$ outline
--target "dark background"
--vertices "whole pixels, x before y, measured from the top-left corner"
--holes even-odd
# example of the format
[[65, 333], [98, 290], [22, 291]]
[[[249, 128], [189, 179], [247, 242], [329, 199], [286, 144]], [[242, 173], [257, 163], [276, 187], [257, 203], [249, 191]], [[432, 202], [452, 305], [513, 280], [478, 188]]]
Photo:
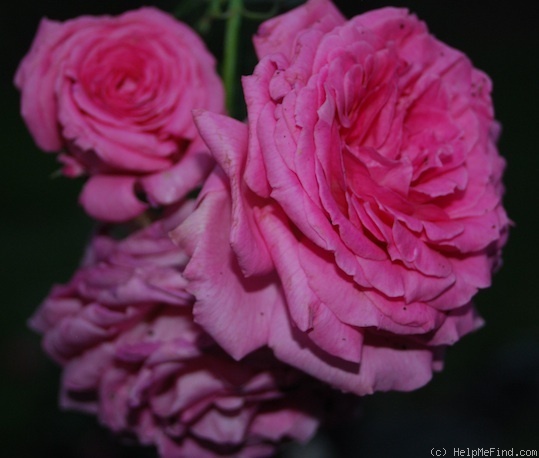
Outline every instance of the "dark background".
[[[353, 2], [337, 1], [337, 5], [349, 16], [386, 5], [406, 6], [428, 23], [431, 32], [445, 42], [466, 52], [477, 67], [487, 72], [493, 80], [496, 115], [504, 127], [499, 149], [507, 160], [505, 205], [515, 225], [504, 253], [504, 266], [494, 279], [493, 287], [477, 295], [477, 306], [487, 325], [448, 350], [445, 369], [426, 387], [413, 393], [381, 393], [365, 398], [357, 419], [321, 433], [307, 447], [291, 446], [282, 451], [282, 457], [327, 458], [370, 457], [428, 457], [432, 447], [445, 448], [451, 457], [454, 447], [539, 449], [539, 273], [538, 264], [539, 158], [539, 31], [536, 3], [523, 1], [501, 2], [446, 0], [384, 1], [367, 0]], [[59, 369], [40, 352], [39, 338], [27, 329], [26, 321], [55, 282], [65, 282], [76, 268], [92, 224], [76, 204], [80, 182], [50, 176], [59, 168], [54, 158], [37, 150], [18, 115], [18, 94], [11, 83], [17, 64], [28, 50], [41, 16], [62, 20], [85, 14], [117, 14], [147, 3], [171, 11], [174, 1], [87, 1], [55, 2], [18, 0], [0, 6], [1, 104], [0, 180], [3, 214], [0, 221], [2, 297], [0, 334], [0, 455], [8, 457], [109, 458], [153, 456], [151, 450], [119, 445], [107, 431], [99, 427], [94, 418], [71, 412], [60, 412], [56, 406]], [[249, 73], [253, 62], [248, 38], [243, 41], [243, 73]], [[209, 39], [213, 50], [219, 54], [220, 28], [217, 23]], [[244, 33], [249, 34], [257, 24], [250, 22]]]

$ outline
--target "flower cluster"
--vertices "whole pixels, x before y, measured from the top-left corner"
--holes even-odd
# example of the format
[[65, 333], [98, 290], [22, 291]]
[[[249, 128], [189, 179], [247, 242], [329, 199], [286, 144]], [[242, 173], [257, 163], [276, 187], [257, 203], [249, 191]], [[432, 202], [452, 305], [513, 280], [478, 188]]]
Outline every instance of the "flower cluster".
[[346, 20], [329, 0], [309, 0], [303, 5], [263, 23], [253, 39], [258, 59], [253, 74], [242, 78], [248, 117], [243, 123], [224, 114], [224, 94], [213, 59], [198, 36], [188, 26], [155, 9], [145, 8], [115, 17], [83, 17], [62, 23], [44, 20], [14, 79], [22, 94], [22, 114], [39, 147], [59, 154], [65, 176], [88, 176], [79, 200], [89, 215], [101, 221], [79, 269], [67, 284], [55, 287], [30, 322], [43, 336], [44, 350], [64, 368], [61, 393], [62, 406], [97, 414], [102, 423], [116, 432], [134, 435], [143, 444], [155, 444], [163, 457], [270, 456], [282, 440], [306, 441], [351, 394], [361, 395], [390, 390], [409, 391], [424, 385], [443, 364], [444, 349], [483, 324], [471, 301], [478, 290], [489, 286], [507, 237], [509, 221], [502, 205], [504, 163], [495, 146], [500, 128], [494, 119], [489, 79], [462, 53], [432, 37], [424, 23], [404, 9], [382, 8]]

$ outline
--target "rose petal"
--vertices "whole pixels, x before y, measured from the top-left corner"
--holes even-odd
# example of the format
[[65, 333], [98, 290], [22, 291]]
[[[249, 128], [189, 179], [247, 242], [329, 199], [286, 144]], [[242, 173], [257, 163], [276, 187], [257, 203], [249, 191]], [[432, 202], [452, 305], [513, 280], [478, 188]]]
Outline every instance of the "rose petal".
[[136, 217], [147, 209], [148, 205], [138, 200], [135, 194], [135, 189], [136, 179], [132, 177], [99, 175], [91, 178], [86, 182], [79, 199], [80, 203], [88, 214], [97, 219], [112, 222], [122, 222]]

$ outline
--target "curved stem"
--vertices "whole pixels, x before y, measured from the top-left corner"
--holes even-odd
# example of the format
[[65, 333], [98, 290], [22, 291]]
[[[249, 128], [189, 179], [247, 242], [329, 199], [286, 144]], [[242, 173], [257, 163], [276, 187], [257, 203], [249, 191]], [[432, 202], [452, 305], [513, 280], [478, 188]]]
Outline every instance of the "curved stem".
[[234, 109], [236, 88], [238, 51], [239, 36], [241, 25], [241, 20], [243, 5], [243, 0], [230, 0], [227, 12], [227, 18], [225, 31], [224, 44], [223, 78], [226, 95], [226, 104], [229, 115], [233, 116], [235, 111]]
[[279, 9], [279, 5], [280, 1], [278, 0], [274, 0], [273, 4], [270, 10], [265, 12], [257, 12], [244, 9], [243, 16], [247, 19], [258, 21], [263, 21], [275, 16]]
[[208, 3], [209, 3], [202, 18], [198, 22], [196, 26], [197, 30], [203, 35], [206, 35], [209, 31], [212, 25], [212, 22], [216, 19], [221, 18], [222, 14], [221, 7], [222, 0], [209, 0]]

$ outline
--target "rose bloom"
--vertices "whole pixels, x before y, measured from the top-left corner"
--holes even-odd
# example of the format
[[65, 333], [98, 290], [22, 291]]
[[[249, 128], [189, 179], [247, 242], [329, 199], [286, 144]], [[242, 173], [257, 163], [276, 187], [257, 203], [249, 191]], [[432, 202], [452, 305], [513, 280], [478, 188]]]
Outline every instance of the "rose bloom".
[[[43, 18], [29, 52], [22, 61], [15, 76], [15, 84], [20, 90], [22, 115], [37, 145], [45, 151], [59, 152], [64, 174], [70, 176], [91, 175], [81, 195], [81, 203], [91, 216], [108, 221], [124, 221], [138, 215], [147, 208], [147, 201], [154, 205], [171, 204], [200, 184], [212, 165], [193, 123], [191, 111], [197, 107], [222, 113], [224, 105], [223, 87], [215, 69], [214, 59], [195, 32], [169, 15], [154, 8], [142, 8], [116, 16], [84, 16], [61, 23]], [[136, 195], [140, 193], [146, 198], [141, 201]]]
[[[499, 128], [493, 117], [489, 77], [474, 68], [466, 56], [435, 39], [421, 21], [404, 9], [382, 8], [345, 20], [328, 0], [314, 0], [262, 24], [254, 41], [260, 60], [252, 76], [244, 77], [249, 126], [219, 115], [198, 112], [196, 125], [221, 166], [203, 189], [198, 210], [173, 233], [176, 240], [185, 245], [192, 258], [184, 273], [197, 300], [194, 312], [198, 321], [229, 353], [238, 358], [261, 345], [270, 345], [277, 357], [337, 387], [362, 395], [378, 390], [412, 390], [426, 383], [442, 365], [443, 349], [482, 324], [470, 302], [478, 290], [489, 286], [507, 236], [508, 220], [501, 203], [504, 162], [495, 148]], [[216, 297], [230, 297], [229, 305], [216, 307]], [[267, 297], [253, 306], [251, 298], [254, 294]]]
[[132, 234], [120, 241], [104, 233], [96, 235], [88, 248], [83, 264], [68, 284], [56, 286], [31, 320], [31, 326], [43, 334], [43, 346], [46, 352], [63, 367], [60, 400], [62, 407], [98, 415], [101, 422], [116, 433], [135, 437], [143, 444], [157, 446], [160, 456], [173, 458], [188, 457], [269, 457], [281, 442], [291, 439], [305, 441], [312, 437], [321, 420], [336, 415], [344, 399], [324, 385], [275, 359], [267, 349], [254, 353], [238, 363], [225, 353], [192, 319], [192, 296], [185, 291], [186, 280], [181, 273], [188, 257], [167, 237], [168, 229], [180, 223], [191, 210], [192, 204], [188, 203], [174, 214]]

